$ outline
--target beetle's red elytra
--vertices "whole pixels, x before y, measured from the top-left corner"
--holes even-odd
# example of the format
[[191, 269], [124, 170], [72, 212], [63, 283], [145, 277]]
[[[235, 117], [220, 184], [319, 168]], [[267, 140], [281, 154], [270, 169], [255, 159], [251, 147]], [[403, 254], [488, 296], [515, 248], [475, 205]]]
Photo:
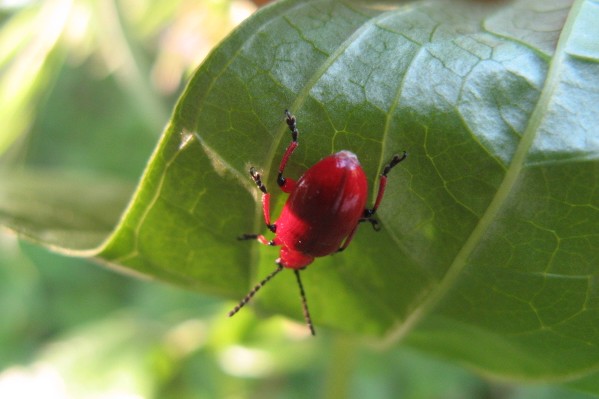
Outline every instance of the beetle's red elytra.
[[394, 155], [381, 174], [378, 191], [373, 208], [366, 208], [368, 185], [366, 176], [355, 154], [347, 150], [343, 150], [322, 159], [306, 171], [297, 181], [283, 176], [287, 162], [298, 145], [298, 131], [295, 117], [286, 109], [286, 122], [293, 137], [281, 160], [278, 171], [277, 182], [282, 191], [290, 194], [276, 223], [271, 223], [270, 212], [270, 195], [262, 181], [261, 176], [254, 167], [250, 167], [250, 175], [262, 193], [262, 206], [265, 223], [268, 229], [276, 235], [271, 241], [261, 234], [244, 234], [238, 238], [242, 240], [256, 240], [265, 245], [280, 246], [280, 257], [276, 260], [277, 268], [259, 283], [229, 312], [229, 316], [233, 316], [271, 279], [284, 268], [293, 269], [300, 291], [304, 316], [311, 333], [315, 336], [315, 331], [308, 308], [306, 298], [299, 271], [307, 267], [316, 258], [342, 251], [349, 245], [359, 224], [363, 222], [370, 222], [375, 230], [380, 230], [378, 222], [374, 217], [384, 195], [389, 171], [407, 157], [406, 151], [401, 155]]

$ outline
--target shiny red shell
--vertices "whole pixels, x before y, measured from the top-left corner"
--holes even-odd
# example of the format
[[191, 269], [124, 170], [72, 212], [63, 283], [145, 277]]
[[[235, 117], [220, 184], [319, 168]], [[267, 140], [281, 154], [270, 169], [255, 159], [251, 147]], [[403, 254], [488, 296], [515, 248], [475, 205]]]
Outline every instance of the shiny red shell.
[[367, 197], [368, 186], [366, 176], [355, 154], [349, 151], [341, 151], [323, 159], [308, 169], [298, 181], [291, 192], [276, 224], [277, 241], [281, 244], [280, 261], [285, 268], [300, 269], [313, 262], [314, 258], [329, 255], [339, 250], [347, 238], [353, 233], [364, 213]]

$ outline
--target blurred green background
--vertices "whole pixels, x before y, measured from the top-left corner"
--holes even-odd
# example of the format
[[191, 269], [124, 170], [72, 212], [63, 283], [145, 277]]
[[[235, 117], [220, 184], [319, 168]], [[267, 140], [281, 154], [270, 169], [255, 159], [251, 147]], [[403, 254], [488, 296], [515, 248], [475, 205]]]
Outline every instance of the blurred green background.
[[[362, 341], [322, 330], [316, 339], [305, 337], [305, 326], [277, 317], [261, 319], [248, 310], [229, 320], [225, 315], [233, 303], [120, 274], [84, 260], [62, 256], [17, 239], [7, 231], [0, 232], [0, 398], [365, 398], [587, 398], [591, 396], [548, 385], [520, 385], [486, 379], [460, 367], [404, 348], [382, 350]], [[238, 0], [189, 1], [107, 0], [0, 1], [0, 177], [10, 178], [10, 172], [25, 168], [74, 173], [86, 179], [118, 179], [133, 190], [190, 72], [231, 29], [257, 9], [253, 2]]]

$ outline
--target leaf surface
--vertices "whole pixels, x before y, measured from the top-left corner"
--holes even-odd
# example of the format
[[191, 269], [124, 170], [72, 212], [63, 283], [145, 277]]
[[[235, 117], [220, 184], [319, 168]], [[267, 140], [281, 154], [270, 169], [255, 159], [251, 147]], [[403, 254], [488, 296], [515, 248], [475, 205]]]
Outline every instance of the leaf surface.
[[[186, 287], [239, 299], [274, 267], [277, 249], [235, 240], [240, 233], [264, 231], [258, 191], [247, 174], [250, 165], [260, 169], [272, 194], [274, 220], [286, 200], [276, 188], [276, 167], [290, 139], [282, 114], [287, 107], [297, 116], [301, 144], [288, 165], [287, 176], [295, 178], [325, 155], [347, 148], [359, 155], [374, 197], [380, 170], [393, 154], [406, 149], [411, 156], [390, 174], [387, 193], [378, 214], [383, 228], [378, 234], [364, 225], [346, 252], [318, 260], [302, 274], [315, 324], [381, 338], [389, 344], [403, 340], [420, 349], [457, 359], [484, 372], [508, 378], [565, 381], [591, 375], [599, 368], [599, 297], [596, 286], [599, 261], [599, 106], [599, 4], [595, 1], [519, 1], [508, 3], [451, 1], [375, 2], [283, 1], [261, 10], [225, 40], [193, 75], [121, 221], [105, 242], [97, 241], [97, 256], [107, 262]], [[261, 309], [302, 319], [293, 273], [281, 273], [256, 299]], [[43, 223], [26, 231], [41, 241], [48, 226]], [[12, 229], [23, 231], [17, 222]]]

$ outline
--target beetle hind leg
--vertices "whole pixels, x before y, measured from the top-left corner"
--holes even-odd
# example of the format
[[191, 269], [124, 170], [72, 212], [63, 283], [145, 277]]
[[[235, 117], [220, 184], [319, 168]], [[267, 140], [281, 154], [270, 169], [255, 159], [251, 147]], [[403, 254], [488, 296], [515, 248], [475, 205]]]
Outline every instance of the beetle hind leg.
[[379, 221], [375, 218], [371, 216], [372, 217], [364, 217], [359, 220], [359, 223], [368, 222], [372, 225], [373, 230], [378, 231], [382, 230], [381, 229]]
[[[375, 201], [374, 206], [369, 209], [365, 209], [363, 219], [370, 221], [372, 224], [371, 218], [376, 212], [382, 200], [386, 188], [387, 180], [387, 175], [391, 169], [401, 162], [406, 158], [408, 154], [404, 150], [403, 155], [395, 154], [391, 160], [384, 168], [381, 174], [378, 191]], [[375, 225], [373, 222], [373, 228]], [[363, 221], [362, 219], [359, 221]]]
[[407, 152], [404, 151], [402, 155], [395, 154], [389, 163], [385, 166], [381, 175], [377, 196], [373, 207], [364, 209], [362, 218], [359, 219], [357, 224], [347, 237], [342, 245], [337, 251], [338, 252], [345, 250], [352, 240], [358, 225], [363, 222], [369, 222], [375, 231], [379, 231], [381, 229], [378, 220], [374, 216], [383, 198], [387, 182], [387, 175], [393, 167], [394, 167], [407, 157]]
[[292, 142], [288, 146], [281, 160], [279, 167], [277, 179], [277, 183], [283, 192], [289, 193], [293, 191], [296, 182], [294, 180], [283, 177], [284, 170], [288, 161], [292, 154], [298, 146], [298, 138], [299, 132], [297, 128], [296, 117], [287, 110], [285, 110], [286, 120], [288, 127], [291, 132], [292, 138]]

